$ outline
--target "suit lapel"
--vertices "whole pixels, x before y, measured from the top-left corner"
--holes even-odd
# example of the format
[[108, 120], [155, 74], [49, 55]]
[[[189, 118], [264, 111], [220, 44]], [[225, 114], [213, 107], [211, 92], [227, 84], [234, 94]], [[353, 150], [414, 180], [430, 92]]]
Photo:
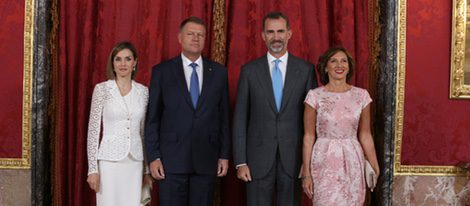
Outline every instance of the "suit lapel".
[[265, 91], [262, 93], [267, 95], [266, 96], [273, 111], [277, 113], [277, 109], [275, 103], [273, 90], [271, 76], [269, 72], [269, 67], [267, 59], [267, 55], [265, 55], [265, 57], [260, 59], [257, 63], [258, 63], [257, 74], [261, 89]]
[[177, 56], [179, 57], [174, 58], [174, 62], [175, 66], [172, 70], [174, 74], [177, 81], [177, 83], [181, 92], [179, 93], [183, 94], [184, 98], [189, 106], [192, 108], [194, 108], [193, 107], [189, 91], [188, 90], [188, 85], [185, 78], [184, 71], [184, 67], [183, 65], [181, 56]]
[[136, 106], [137, 108], [140, 103], [139, 97], [144, 95], [142, 95], [141, 96], [140, 91], [137, 87], [137, 85], [135, 81], [133, 80], [131, 81], [132, 85], [132, 88], [129, 94], [130, 96], [131, 94], [130, 103], [128, 106], [128, 110], [129, 114], [133, 114], [133, 111]]
[[113, 80], [108, 80], [107, 84], [110, 89], [110, 92], [115, 101], [121, 106], [124, 111], [127, 111], [127, 109], [124, 102], [124, 98], [121, 95], [118, 87], [115, 81]]
[[213, 76], [213, 69], [211, 64], [212, 63], [207, 60], [203, 58], [203, 81], [202, 88], [200, 96], [198, 100], [198, 104], [197, 108], [200, 108], [201, 104], [202, 105], [206, 98], [208, 94], [211, 87]]
[[292, 93], [292, 91], [295, 87], [298, 81], [295, 81], [301, 78], [299, 76], [300, 73], [298, 68], [297, 67], [298, 64], [296, 63], [294, 58], [293, 56], [289, 54], [286, 71], [286, 75], [285, 80], [283, 91], [283, 96], [280, 111], [281, 112], [284, 110], [289, 100]]

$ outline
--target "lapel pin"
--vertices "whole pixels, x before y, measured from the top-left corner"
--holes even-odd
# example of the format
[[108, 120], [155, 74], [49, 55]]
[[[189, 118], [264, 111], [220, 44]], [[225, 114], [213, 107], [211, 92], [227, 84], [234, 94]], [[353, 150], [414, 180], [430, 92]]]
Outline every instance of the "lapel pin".
[[212, 68], [208, 68], [208, 71], [211, 72], [212, 70]]

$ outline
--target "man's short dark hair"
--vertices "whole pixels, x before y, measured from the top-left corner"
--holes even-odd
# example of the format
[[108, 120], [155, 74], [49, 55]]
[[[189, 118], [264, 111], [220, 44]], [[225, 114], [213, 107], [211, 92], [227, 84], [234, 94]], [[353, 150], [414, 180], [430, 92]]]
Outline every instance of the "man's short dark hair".
[[180, 25], [179, 30], [181, 32], [184, 26], [188, 23], [193, 23], [198, 24], [204, 26], [205, 29], [206, 27], [206, 25], [204, 21], [200, 18], [194, 16], [190, 16], [192, 17], [189, 17], [182, 21]]
[[281, 18], [285, 20], [286, 22], [286, 28], [289, 29], [290, 29], [290, 26], [288, 18], [283, 13], [275, 11], [276, 12], [271, 12], [266, 15], [263, 20], [263, 31], [265, 28], [265, 24], [267, 19], [277, 19]]

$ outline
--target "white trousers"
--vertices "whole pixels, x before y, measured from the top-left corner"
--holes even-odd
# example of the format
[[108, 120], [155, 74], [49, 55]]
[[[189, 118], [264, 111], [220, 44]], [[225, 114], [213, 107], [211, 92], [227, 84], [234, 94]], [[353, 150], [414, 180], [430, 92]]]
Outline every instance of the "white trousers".
[[134, 159], [129, 156], [122, 160], [115, 162], [113, 161], [99, 160], [100, 182], [100, 189], [98, 193], [96, 193], [97, 206], [140, 206], [141, 192], [143, 172], [143, 162]]

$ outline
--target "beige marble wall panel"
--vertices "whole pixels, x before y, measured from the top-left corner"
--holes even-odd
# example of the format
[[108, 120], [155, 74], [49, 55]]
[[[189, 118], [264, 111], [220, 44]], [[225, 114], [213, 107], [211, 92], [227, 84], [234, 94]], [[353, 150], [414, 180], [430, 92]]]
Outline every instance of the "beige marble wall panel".
[[0, 169], [0, 206], [27, 206], [31, 205], [31, 170], [10, 170]]
[[395, 176], [393, 182], [393, 189], [392, 193], [393, 198], [392, 202], [394, 206], [400, 206], [404, 205], [409, 206], [464, 206], [470, 205], [470, 181], [464, 177], [444, 177], [422, 176]]

